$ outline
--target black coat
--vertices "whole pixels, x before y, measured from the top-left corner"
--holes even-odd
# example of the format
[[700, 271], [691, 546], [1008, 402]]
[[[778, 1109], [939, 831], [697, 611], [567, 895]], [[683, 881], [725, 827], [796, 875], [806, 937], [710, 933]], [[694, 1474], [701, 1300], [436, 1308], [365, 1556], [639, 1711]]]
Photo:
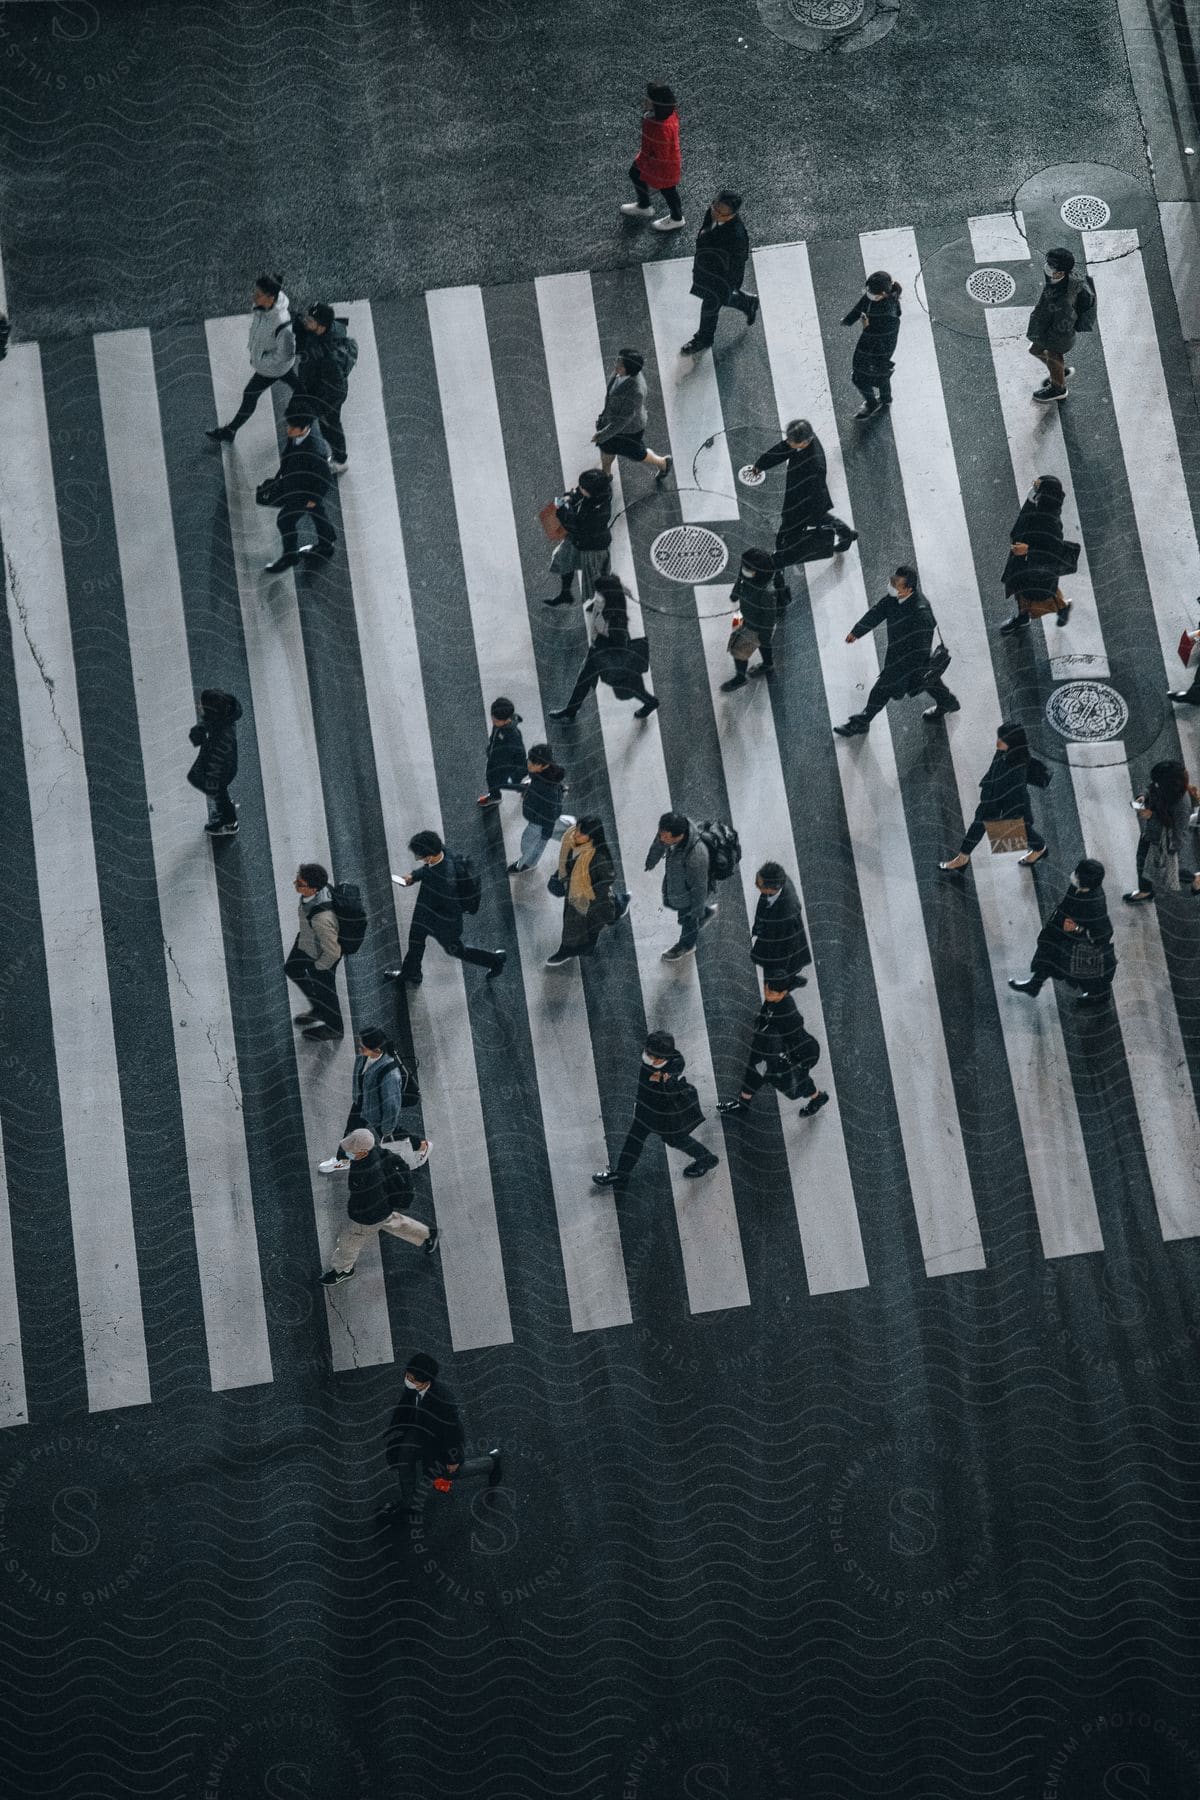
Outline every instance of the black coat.
[[522, 797], [522, 815], [526, 821], [537, 824], [551, 831], [562, 811], [565, 771], [560, 765], [550, 764], [540, 773], [531, 773]]
[[685, 1060], [679, 1052], [673, 1052], [663, 1069], [653, 1069], [643, 1061], [639, 1063], [639, 1074], [635, 1110], [636, 1121], [650, 1132], [668, 1138], [693, 1132], [705, 1121], [694, 1088], [684, 1077]]
[[814, 436], [804, 449], [792, 449], [785, 438], [755, 459], [755, 465], [764, 472], [785, 462], [787, 470], [785, 493], [780, 528], [781, 538], [819, 524], [832, 509], [833, 504], [826, 480], [826, 458], [819, 440]]
[[[1084, 891], [1072, 884], [1040, 932], [1032, 966], [1037, 974], [1067, 981], [1070, 985], [1095, 989], [1111, 981], [1117, 962], [1112, 943], [1113, 932], [1102, 887]], [[1073, 972], [1072, 965], [1075, 948], [1086, 944], [1098, 945], [1102, 954], [1100, 974], [1087, 977]], [[1080, 929], [1073, 932], [1066, 932], [1063, 922], [1069, 916]]]
[[419, 864], [411, 872], [411, 879], [420, 884], [412, 924], [423, 929], [440, 944], [454, 943], [462, 938], [463, 915], [457, 889], [457, 862], [447, 850], [437, 864]]
[[312, 399], [319, 412], [336, 411], [344, 404], [348, 391], [347, 377], [335, 352], [333, 332], [315, 333], [298, 323], [295, 333], [297, 360], [298, 393]]
[[[587, 952], [592, 949], [604, 928], [614, 922], [616, 910], [612, 892], [615, 874], [611, 853], [604, 845], [596, 844], [589, 869], [589, 877], [595, 896], [585, 913], [580, 913], [566, 896], [563, 901], [562, 945], [564, 949]], [[568, 880], [575, 857], [571, 854], [565, 866], [564, 877]]]
[[609, 525], [612, 506], [612, 493], [602, 496], [590, 496], [577, 489], [567, 499], [565, 504], [556, 508], [556, 517], [578, 550], [600, 550], [611, 546], [611, 532]]
[[975, 817], [981, 821], [1013, 819], [1027, 816], [1030, 809], [1028, 791], [1030, 759], [1017, 760], [1014, 751], [996, 751], [988, 770], [980, 783], [980, 800]]
[[749, 255], [749, 237], [739, 216], [725, 223], [716, 223], [709, 208], [697, 235], [690, 293], [698, 297], [727, 304], [733, 291], [740, 289]]
[[204, 792], [214, 794], [231, 783], [237, 774], [238, 762], [236, 723], [242, 716], [242, 705], [231, 695], [231, 703], [223, 716], [207, 714], [189, 731], [190, 742], [200, 750], [186, 776], [189, 783]]
[[1010, 551], [1005, 564], [1002, 578], [1005, 594], [1010, 597], [1020, 594], [1031, 600], [1051, 599], [1058, 589], [1062, 574], [1070, 559], [1065, 550], [1063, 529], [1059, 507], [1038, 507], [1036, 496], [1024, 503], [1010, 533], [1010, 542], [1028, 543], [1028, 555], [1019, 556]]
[[463, 1460], [463, 1436], [458, 1408], [450, 1391], [438, 1380], [433, 1380], [422, 1397], [405, 1387], [389, 1424], [385, 1449], [386, 1458], [390, 1466], [396, 1466], [402, 1446], [415, 1445], [419, 1448], [422, 1466], [426, 1472], [433, 1472], [448, 1464], [457, 1464]]
[[887, 649], [879, 677], [893, 697], [916, 694], [924, 689], [926, 672], [929, 665], [936, 621], [928, 602], [918, 589], [903, 600], [888, 594], [875, 604], [850, 628], [856, 639], [873, 630], [881, 623], [886, 623], [888, 630]]
[[791, 881], [787, 880], [778, 896], [770, 903], [765, 895], [759, 895], [752, 930], [751, 960], [765, 970], [792, 974], [801, 972], [812, 960], [799, 898]]
[[853, 371], [868, 379], [891, 373], [892, 359], [898, 339], [901, 313], [899, 299], [891, 295], [878, 299], [869, 298], [865, 292], [842, 320], [844, 326], [852, 326], [861, 318], [866, 318], [866, 326], [860, 328], [853, 356]]
[[271, 503], [282, 513], [298, 513], [307, 510], [310, 501], [315, 501], [319, 510], [327, 494], [332, 479], [326, 460], [317, 449], [311, 431], [302, 439], [288, 438], [282, 453], [279, 470], [272, 484]]
[[770, 570], [749, 576], [739, 571], [731, 595], [731, 603], [741, 615], [746, 626], [757, 632], [761, 643], [771, 643], [781, 610], [780, 594], [773, 584], [773, 576]]
[[748, 1061], [750, 1068], [765, 1062], [769, 1064], [784, 1060], [810, 1067], [819, 1059], [820, 1049], [816, 1039], [808, 1032], [793, 996], [789, 992], [782, 1000], [772, 1003], [764, 1000], [755, 1016]]
[[376, 1225], [394, 1211], [404, 1211], [411, 1200], [412, 1186], [411, 1173], [403, 1163], [382, 1149], [377, 1143], [365, 1157], [351, 1160], [348, 1176], [347, 1214], [355, 1223]]
[[504, 725], [493, 727], [489, 737], [486, 762], [486, 776], [490, 786], [518, 786], [527, 773], [527, 757], [520, 728], [520, 715], [515, 715], [512, 721]]

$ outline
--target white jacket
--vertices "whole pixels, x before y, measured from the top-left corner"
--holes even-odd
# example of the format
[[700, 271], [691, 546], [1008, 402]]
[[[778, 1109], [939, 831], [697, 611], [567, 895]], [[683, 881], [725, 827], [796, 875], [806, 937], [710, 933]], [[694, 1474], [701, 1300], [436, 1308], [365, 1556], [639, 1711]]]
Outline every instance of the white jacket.
[[254, 371], [266, 377], [276, 378], [288, 373], [295, 360], [295, 343], [287, 295], [281, 290], [272, 308], [267, 312], [256, 306], [252, 308], [248, 340], [249, 357]]

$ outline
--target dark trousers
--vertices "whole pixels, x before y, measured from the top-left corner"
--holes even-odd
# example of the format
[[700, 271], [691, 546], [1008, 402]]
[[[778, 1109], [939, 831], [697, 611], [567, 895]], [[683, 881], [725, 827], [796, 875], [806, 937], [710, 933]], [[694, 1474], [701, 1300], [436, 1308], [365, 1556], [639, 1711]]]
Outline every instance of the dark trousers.
[[[585, 667], [578, 678], [574, 688], [563, 710], [573, 714], [577, 712], [587, 697], [598, 684], [599, 676], [595, 671], [588, 673]], [[644, 703], [649, 703], [653, 697], [646, 688], [640, 675], [622, 676], [620, 683], [613, 688], [620, 698], [638, 698]]]
[[[759, 1061], [751, 1060], [748, 1064], [742, 1079], [742, 1091], [754, 1095], [766, 1081], [765, 1063]], [[809, 1073], [804, 1074], [799, 1097], [806, 1098], [813, 1098], [818, 1090]]]
[[282, 380], [295, 392], [300, 384], [294, 367], [281, 377], [267, 377], [256, 372], [251, 377], [245, 388], [237, 411], [226, 427], [231, 431], [236, 431], [246, 422], [255, 409], [260, 396], [278, 380]]
[[341, 405], [336, 407], [321, 409], [318, 414], [318, 421], [333, 461], [340, 464], [347, 460], [347, 448], [345, 435], [341, 421]]
[[[883, 710], [890, 700], [905, 697], [903, 693], [898, 693], [880, 677], [871, 689], [861, 715], [869, 721]], [[922, 689], [940, 708], [953, 709], [955, 698], [940, 677]]]
[[[424, 953], [429, 934], [426, 928], [414, 923], [410, 928], [408, 943], [402, 966], [404, 979], [420, 979]], [[464, 944], [461, 939], [446, 941], [435, 939], [445, 953], [466, 963], [489, 967], [495, 964], [495, 953]]]
[[702, 345], [711, 345], [714, 341], [720, 310], [726, 305], [735, 308], [748, 318], [751, 314], [753, 297], [738, 289], [731, 291], [727, 299], [723, 301], [706, 298], [701, 301], [700, 319], [695, 335], [696, 341]]
[[[421, 1480], [428, 1481], [444, 1473], [442, 1466], [424, 1463], [422, 1445], [415, 1441], [401, 1444], [396, 1452], [395, 1466], [402, 1506], [411, 1506]], [[454, 1482], [491, 1474], [494, 1465], [491, 1457], [486, 1454], [464, 1459], [450, 1478]]]
[[[646, 1140], [651, 1134], [651, 1128], [641, 1123], [636, 1117], [629, 1129], [616, 1166], [615, 1172], [619, 1180], [627, 1179], [636, 1165]], [[671, 1148], [686, 1152], [692, 1160], [708, 1161], [711, 1152], [695, 1138], [686, 1134], [672, 1134], [663, 1136], [664, 1143]]]
[[852, 383], [868, 402], [878, 399], [882, 403], [890, 403], [892, 399], [891, 378], [891, 371], [870, 373], [857, 365], [852, 368]]
[[312, 959], [300, 950], [297, 939], [285, 962], [284, 973], [299, 989], [309, 1003], [310, 1009], [316, 1013], [318, 1022], [328, 1026], [340, 1034], [344, 1031], [341, 1009], [336, 989], [336, 969], [318, 970]]
[[832, 532], [837, 540], [853, 538], [853, 528], [830, 511], [812, 523], [807, 529], [781, 528], [777, 535], [773, 557], [775, 568], [774, 585], [777, 590], [785, 586], [782, 569], [816, 559], [808, 554], [815, 546], [810, 534]]
[[[629, 178], [634, 186], [639, 204], [644, 207], [650, 205], [650, 189], [642, 179], [635, 164], [630, 167]], [[660, 190], [669, 208], [670, 216], [674, 219], [683, 219], [683, 209], [677, 187], [671, 187]]]
[[313, 524], [316, 533], [317, 547], [315, 554], [328, 558], [332, 557], [337, 541], [337, 534], [332, 522], [324, 512], [323, 504], [319, 503], [314, 507], [306, 507], [297, 511], [280, 511], [276, 518], [281, 540], [281, 559], [290, 565], [299, 559], [299, 524], [306, 518]]
[[[983, 838], [985, 831], [985, 821], [977, 815], [967, 828], [960, 846], [960, 854], [970, 855]], [[1033, 823], [1031, 809], [1027, 806], [1022, 816], [1025, 823], [1027, 841], [1030, 851], [1045, 848], [1045, 840], [1041, 837]]]
[[1200, 667], [1186, 691], [1187, 704], [1200, 705]]

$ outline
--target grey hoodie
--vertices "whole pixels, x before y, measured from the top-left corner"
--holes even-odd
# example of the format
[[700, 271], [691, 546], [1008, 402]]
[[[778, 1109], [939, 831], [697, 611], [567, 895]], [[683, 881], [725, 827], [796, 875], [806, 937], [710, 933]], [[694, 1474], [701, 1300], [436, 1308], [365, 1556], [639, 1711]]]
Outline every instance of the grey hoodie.
[[295, 360], [295, 343], [287, 294], [281, 290], [272, 308], [267, 312], [256, 305], [252, 308], [248, 341], [249, 357], [255, 372], [269, 378], [277, 378], [289, 372]]

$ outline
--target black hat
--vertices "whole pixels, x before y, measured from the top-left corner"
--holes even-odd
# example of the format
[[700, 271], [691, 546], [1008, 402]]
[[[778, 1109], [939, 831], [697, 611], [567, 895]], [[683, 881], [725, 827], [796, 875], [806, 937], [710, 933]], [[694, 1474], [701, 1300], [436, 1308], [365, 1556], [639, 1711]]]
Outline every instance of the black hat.
[[1057, 271], [1069, 272], [1075, 265], [1074, 254], [1064, 247], [1057, 247], [1049, 250], [1046, 254], [1046, 261], [1049, 266]]
[[431, 1355], [423, 1352], [416, 1352], [407, 1360], [404, 1373], [410, 1374], [422, 1381], [433, 1381], [438, 1374], [439, 1364]]
[[792, 992], [798, 984], [796, 977], [785, 971], [764, 971], [763, 978], [764, 988], [769, 988], [774, 991]]

